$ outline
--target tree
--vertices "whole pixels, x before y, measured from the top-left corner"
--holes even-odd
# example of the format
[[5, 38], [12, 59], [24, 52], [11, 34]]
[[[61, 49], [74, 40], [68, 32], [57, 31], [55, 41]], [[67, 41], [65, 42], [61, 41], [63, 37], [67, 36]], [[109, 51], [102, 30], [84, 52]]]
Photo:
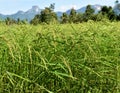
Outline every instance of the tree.
[[77, 18], [77, 14], [75, 9], [73, 8], [72, 7], [69, 17], [69, 22], [72, 23], [72, 22], [75, 23]]
[[5, 19], [6, 25], [16, 24], [17, 23], [16, 20], [12, 19], [8, 17]]
[[57, 20], [57, 16], [53, 10], [54, 9], [53, 6], [53, 4], [50, 8], [46, 7], [43, 11], [41, 11], [40, 19], [42, 23], [43, 22], [48, 23], [48, 24], [54, 20]]
[[117, 0], [115, 2], [115, 4], [118, 4], [120, 2]]
[[84, 14], [84, 21], [88, 21], [88, 20], [92, 19], [92, 17], [94, 13], [94, 9], [91, 8], [91, 5], [87, 5], [86, 10]]
[[50, 14], [51, 11], [49, 7], [48, 9], [47, 6], [42, 12], [41, 10], [41, 15], [40, 16], [41, 22], [45, 22], [46, 23], [50, 22], [51, 19], [49, 18], [51, 17]]
[[79, 23], [80, 21], [80, 23], [84, 21], [83, 18], [83, 14], [82, 13], [78, 13], [77, 16], [76, 22]]
[[61, 23], [68, 23], [69, 19], [67, 13], [63, 13], [61, 17]]
[[55, 7], [55, 3], [52, 4], [51, 3], [49, 8], [53, 11], [54, 11]]
[[104, 17], [102, 13], [99, 13], [94, 15], [92, 20], [97, 21], [101, 21]]
[[35, 16], [30, 22], [31, 24], [36, 25], [40, 23], [41, 22], [40, 18], [40, 14], [39, 14], [35, 15]]
[[21, 24], [28, 24], [28, 20], [26, 19], [22, 20], [21, 19]]
[[101, 12], [103, 16], [108, 18], [110, 20], [115, 20], [116, 18], [115, 12], [113, 10], [111, 6], [107, 7], [108, 6], [103, 6], [100, 12], [100, 14]]
[[55, 12], [54, 13], [55, 4], [51, 4], [50, 7], [47, 7], [43, 10], [42, 10], [40, 14], [35, 16], [33, 19], [32, 21], [31, 19], [31, 24], [36, 24], [34, 25], [41, 23], [47, 23], [48, 24], [57, 20], [57, 16]]
[[116, 18], [115, 12], [113, 10], [111, 6], [109, 7], [108, 8], [108, 16], [109, 20], [115, 20]]
[[103, 6], [101, 9], [101, 11], [100, 11], [103, 15], [107, 15], [109, 11], [109, 8], [107, 6]]
[[6, 25], [10, 25], [10, 20], [12, 20], [8, 17], [5, 19]]
[[115, 13], [115, 14], [119, 16], [120, 14], [120, 2], [119, 4], [118, 0], [116, 0], [115, 5], [113, 9]]
[[117, 16], [116, 20], [119, 21], [120, 19], [120, 15], [117, 15]]
[[17, 24], [21, 24], [21, 21], [19, 17], [17, 20]]

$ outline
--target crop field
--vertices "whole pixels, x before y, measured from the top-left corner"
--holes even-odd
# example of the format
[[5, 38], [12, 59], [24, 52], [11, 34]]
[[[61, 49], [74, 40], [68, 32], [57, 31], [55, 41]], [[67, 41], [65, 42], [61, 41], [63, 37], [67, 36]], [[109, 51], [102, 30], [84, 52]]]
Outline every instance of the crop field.
[[96, 22], [90, 21], [86, 23], [72, 24], [63, 24], [39, 25], [35, 26], [27, 24], [28, 25], [10, 25], [8, 26], [4, 24], [0, 24], [0, 93], [120, 93], [120, 22], [111, 22], [107, 21], [101, 22]]

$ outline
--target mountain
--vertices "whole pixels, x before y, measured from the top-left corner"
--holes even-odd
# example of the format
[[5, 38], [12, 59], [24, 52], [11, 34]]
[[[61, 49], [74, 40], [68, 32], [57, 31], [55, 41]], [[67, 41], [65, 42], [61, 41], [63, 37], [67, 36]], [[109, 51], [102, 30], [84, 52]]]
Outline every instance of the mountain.
[[5, 15], [1, 14], [0, 15], [0, 19], [5, 19], [7, 17]]
[[[100, 5], [96, 5], [98, 4], [94, 5], [91, 5], [91, 8], [95, 10], [95, 13], [97, 13], [101, 10], [102, 6]], [[87, 6], [83, 7], [77, 10], [77, 12], [84, 13], [86, 9], [86, 7]]]
[[[18, 11], [17, 13], [9, 15], [6, 15], [0, 14], [0, 19], [4, 19], [8, 17], [12, 18], [13, 19], [17, 20], [18, 18], [22, 20], [27, 19], [29, 21], [34, 18], [35, 15], [40, 13], [42, 10], [43, 9], [41, 9], [37, 6], [32, 6], [32, 8], [24, 12], [25, 11]], [[97, 12], [100, 11], [102, 6], [100, 5], [91, 5], [91, 6], [95, 11], [95, 13], [99, 13]], [[86, 7], [86, 6], [79, 9], [75, 10], [79, 13], [84, 13], [86, 9]], [[62, 16], [62, 13], [64, 13], [59, 11], [57, 12], [56, 13], [58, 17]], [[70, 9], [65, 12], [68, 14], [70, 14], [71, 9]]]
[[10, 15], [6, 15], [0, 14], [0, 19], [4, 19], [8, 17], [12, 18], [13, 19], [17, 20], [18, 18], [22, 20], [27, 19], [29, 21], [34, 18], [35, 15], [40, 13], [42, 9], [41, 9], [37, 6], [31, 6], [33, 7], [25, 12], [23, 11], [18, 11], [17, 13]]
[[[102, 6], [97, 4], [95, 5], [91, 5], [92, 9], [96, 10], [95, 11], [95, 13], [97, 13], [101, 10]], [[84, 13], [86, 9], [87, 6], [85, 6], [81, 8], [76, 10], [77, 13]], [[67, 10], [66, 13], [69, 14], [70, 14], [71, 9], [69, 10]]]
[[115, 14], [119, 16], [120, 14], [120, 3], [116, 4], [113, 8], [113, 9], [115, 13]]
[[56, 11], [57, 16], [60, 17], [62, 16], [63, 12], [58, 11], [57, 13]]

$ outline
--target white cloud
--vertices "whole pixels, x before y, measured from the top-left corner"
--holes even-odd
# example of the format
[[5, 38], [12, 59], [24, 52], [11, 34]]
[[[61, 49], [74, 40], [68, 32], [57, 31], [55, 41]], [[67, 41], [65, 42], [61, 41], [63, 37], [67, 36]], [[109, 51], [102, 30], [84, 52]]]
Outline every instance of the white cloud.
[[65, 12], [67, 10], [72, 8], [77, 9], [78, 8], [77, 5], [63, 5], [65, 6], [61, 6], [59, 10]]

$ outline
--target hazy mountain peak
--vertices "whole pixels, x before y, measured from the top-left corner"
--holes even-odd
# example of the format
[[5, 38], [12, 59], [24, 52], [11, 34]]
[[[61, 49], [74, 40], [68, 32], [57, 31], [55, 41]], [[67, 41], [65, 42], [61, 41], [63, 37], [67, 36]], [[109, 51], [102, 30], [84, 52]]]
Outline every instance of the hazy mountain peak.
[[39, 9], [41, 9], [36, 5], [31, 7], [33, 8], [31, 9], [36, 9], [34, 10]]
[[41, 10], [38, 6], [34, 5], [36, 6], [31, 6], [33, 7], [26, 12], [37, 12], [37, 13], [41, 11]]
[[119, 15], [120, 15], [120, 3], [119, 3], [115, 5], [113, 9], [116, 14]]
[[24, 14], [24, 12], [20, 10], [16, 13], [20, 14]]
[[[94, 4], [96, 5], [91, 5], [92, 9], [96, 10], [95, 11], [95, 13], [97, 13], [101, 10], [102, 6], [98, 4]], [[86, 6], [83, 7], [77, 10], [77, 12], [84, 13], [86, 9]]]
[[10, 15], [6, 15], [0, 14], [0, 19], [4, 19], [8, 17], [12, 18], [13, 19], [17, 20], [18, 18], [22, 20], [27, 19], [29, 21], [34, 18], [35, 15], [40, 13], [41, 11], [41, 9], [37, 6], [32, 6], [31, 9], [28, 10], [24, 12], [25, 11], [21, 11], [21, 10], [15, 13]]

